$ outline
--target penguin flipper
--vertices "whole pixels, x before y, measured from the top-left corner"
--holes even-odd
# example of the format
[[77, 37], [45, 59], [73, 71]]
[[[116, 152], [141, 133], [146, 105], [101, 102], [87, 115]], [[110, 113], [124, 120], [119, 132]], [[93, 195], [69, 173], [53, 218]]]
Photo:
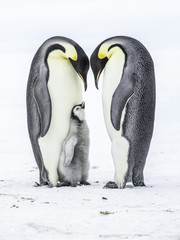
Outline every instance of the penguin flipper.
[[134, 89], [136, 81], [136, 77], [135, 73], [129, 74], [126, 72], [124, 72], [124, 73], [121, 80], [112, 97], [111, 108], [111, 121], [114, 128], [118, 131], [120, 130], [120, 125], [121, 115], [124, 108], [128, 100], [132, 95], [134, 93]]
[[45, 136], [49, 128], [50, 123], [51, 119], [51, 102], [47, 86], [48, 72], [48, 68], [45, 64], [40, 67], [39, 76], [39, 78], [37, 82], [35, 84], [34, 90], [34, 94], [36, 102], [38, 109], [38, 114], [39, 112], [41, 126], [40, 133], [41, 137]]
[[72, 136], [66, 143], [64, 148], [65, 152], [64, 166], [68, 167], [70, 164], [73, 158], [74, 154], [74, 150], [76, 145], [78, 141], [78, 139], [74, 136]]

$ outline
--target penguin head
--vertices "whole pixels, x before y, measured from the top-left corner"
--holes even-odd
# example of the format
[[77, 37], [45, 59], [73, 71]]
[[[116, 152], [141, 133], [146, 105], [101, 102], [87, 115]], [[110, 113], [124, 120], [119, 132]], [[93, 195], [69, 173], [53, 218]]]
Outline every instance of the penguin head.
[[85, 102], [81, 102], [83, 103], [74, 106], [72, 110], [71, 117], [72, 119], [76, 119], [78, 121], [82, 122], [85, 118]]
[[75, 70], [78, 74], [82, 80], [84, 84], [85, 92], [87, 88], [87, 73], [89, 69], [89, 60], [87, 56], [83, 50], [79, 45], [75, 44], [74, 47], [76, 51], [76, 53], [75, 55], [69, 56], [69, 59], [71, 63]]
[[86, 54], [82, 48], [75, 42], [72, 40], [68, 38], [62, 37], [52, 37], [52, 38], [47, 41], [52, 41], [52, 45], [48, 48], [47, 55], [56, 58], [63, 58], [70, 61], [73, 67], [82, 80], [84, 84], [85, 92], [87, 88], [87, 73], [89, 69], [89, 60]]
[[98, 89], [98, 84], [99, 78], [102, 72], [105, 67], [106, 64], [110, 58], [113, 54], [115, 51], [116, 53], [117, 46], [119, 49], [120, 45], [116, 43], [116, 41], [112, 38], [104, 41], [100, 44], [97, 47], [92, 54], [90, 60], [92, 70], [94, 75], [96, 88]]
[[94, 75], [96, 88], [98, 89], [98, 81], [102, 71], [103, 71], [104, 68], [108, 60], [108, 59], [104, 54], [103, 57], [100, 55], [99, 54], [100, 44], [94, 51], [91, 56], [90, 61], [91, 67]]

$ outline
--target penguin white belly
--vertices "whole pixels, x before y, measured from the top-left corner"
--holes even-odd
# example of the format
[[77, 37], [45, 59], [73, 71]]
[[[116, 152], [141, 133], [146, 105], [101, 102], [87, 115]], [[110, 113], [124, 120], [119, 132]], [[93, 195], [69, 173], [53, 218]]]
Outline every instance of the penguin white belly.
[[58, 178], [58, 171], [59, 159], [63, 142], [69, 132], [71, 111], [74, 105], [82, 103], [82, 89], [81, 82], [80, 78], [69, 61], [69, 60], [61, 57], [59, 58], [49, 56], [48, 61], [49, 73], [48, 88], [50, 96], [52, 109], [52, 113], [50, 125], [49, 129], [47, 133], [44, 137], [40, 137], [38, 140], [42, 155], [44, 164], [48, 173], [50, 183], [54, 186], [57, 184]]
[[122, 135], [122, 125], [124, 120], [126, 108], [126, 104], [125, 107], [124, 107], [120, 121], [120, 131], [117, 131], [113, 126], [111, 122], [111, 115], [110, 117], [111, 105], [112, 97], [117, 87], [120, 82], [123, 71], [123, 69], [125, 61], [125, 55], [121, 49], [117, 49], [109, 59], [106, 65], [104, 70], [103, 87], [103, 92], [102, 96], [103, 108], [104, 117], [107, 130], [112, 143], [111, 151], [115, 167], [115, 181], [119, 188], [123, 187], [125, 175], [127, 171], [128, 167], [128, 161], [129, 143], [126, 138], [125, 139]]

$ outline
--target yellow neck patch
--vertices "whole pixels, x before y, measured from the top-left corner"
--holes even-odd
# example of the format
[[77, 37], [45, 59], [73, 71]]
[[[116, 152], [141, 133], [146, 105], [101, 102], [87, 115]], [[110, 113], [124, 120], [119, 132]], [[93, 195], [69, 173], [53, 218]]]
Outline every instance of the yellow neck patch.
[[98, 53], [98, 57], [99, 59], [103, 59], [103, 58], [107, 57], [108, 52], [108, 48], [109, 48], [111, 44], [109, 43], [106, 43], [102, 44], [100, 48]]
[[77, 61], [78, 57], [77, 52], [73, 45], [70, 44], [65, 42], [58, 42], [56, 43], [64, 47], [66, 51], [65, 52], [65, 53], [62, 51], [58, 49], [56, 49], [51, 52], [50, 51], [49, 57], [57, 58], [57, 59], [61, 58], [65, 58], [67, 59], [71, 58], [72, 60]]
[[109, 59], [112, 55], [114, 53], [120, 48], [118, 47], [114, 47], [108, 51], [109, 47], [113, 44], [116, 44], [113, 42], [108, 42], [103, 44], [102, 44], [99, 50], [98, 54], [98, 58], [101, 59], [105, 58], [106, 57]]

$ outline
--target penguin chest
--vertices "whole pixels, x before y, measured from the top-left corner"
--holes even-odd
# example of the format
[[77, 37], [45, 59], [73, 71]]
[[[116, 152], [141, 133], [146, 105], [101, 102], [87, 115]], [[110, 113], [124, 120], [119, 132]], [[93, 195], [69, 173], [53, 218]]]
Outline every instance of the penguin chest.
[[48, 58], [49, 75], [48, 84], [48, 89], [51, 101], [51, 105], [52, 109], [51, 114], [51, 120], [49, 129], [46, 135], [38, 140], [42, 155], [44, 164], [49, 174], [49, 179], [51, 183], [55, 185], [58, 179], [57, 170], [59, 162], [59, 159], [63, 142], [67, 135], [69, 131], [70, 125], [70, 117], [73, 106], [82, 102], [82, 89], [81, 82], [80, 78], [74, 69], [68, 59], [64, 59]]
[[78, 75], [74, 69], [69, 61], [64, 59], [62, 60], [53, 60], [48, 60], [49, 69], [50, 73], [49, 75], [48, 88], [51, 100], [52, 110], [52, 114], [50, 127], [48, 133], [49, 135], [53, 134], [55, 138], [60, 138], [60, 135], [64, 140], [69, 130], [70, 121], [70, 117], [71, 111], [74, 105], [81, 103], [82, 99], [82, 95], [81, 82]]
[[[107, 63], [104, 70], [103, 85], [102, 100], [103, 106], [103, 110], [105, 122], [108, 133], [111, 140], [115, 137], [120, 134], [121, 131], [117, 131], [113, 126], [111, 122], [111, 104], [113, 95], [121, 80], [122, 75], [123, 73], [123, 69], [125, 61], [125, 56], [123, 52], [120, 49], [114, 53], [110, 58]], [[122, 124], [122, 119], [120, 119], [120, 120]]]
[[123, 135], [122, 132], [122, 126], [124, 121], [126, 110], [126, 104], [122, 112], [120, 119], [119, 118], [120, 124], [120, 131], [117, 131], [113, 126], [111, 122], [111, 104], [113, 95], [121, 80], [121, 78], [123, 73], [123, 69], [125, 61], [125, 57], [123, 52], [121, 51], [117, 51], [117, 52], [113, 54], [107, 63], [105, 69], [104, 73], [102, 98], [103, 106], [104, 118], [107, 130], [108, 133], [112, 143], [111, 150], [112, 155], [115, 167], [115, 181], [119, 188], [120, 188], [124, 187], [125, 179], [126, 174], [128, 169], [128, 161], [129, 143]]

